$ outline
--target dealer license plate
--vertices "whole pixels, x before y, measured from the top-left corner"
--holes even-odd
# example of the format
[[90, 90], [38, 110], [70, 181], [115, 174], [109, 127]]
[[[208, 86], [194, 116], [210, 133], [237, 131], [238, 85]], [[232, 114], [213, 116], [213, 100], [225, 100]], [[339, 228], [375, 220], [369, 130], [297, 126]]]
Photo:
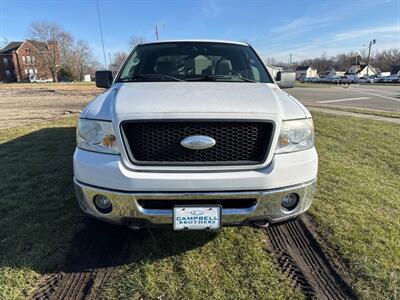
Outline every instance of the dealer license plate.
[[207, 229], [216, 230], [221, 228], [221, 207], [219, 206], [203, 207], [205, 206], [187, 206], [189, 207], [176, 206], [173, 210], [173, 226], [174, 230], [203, 230]]

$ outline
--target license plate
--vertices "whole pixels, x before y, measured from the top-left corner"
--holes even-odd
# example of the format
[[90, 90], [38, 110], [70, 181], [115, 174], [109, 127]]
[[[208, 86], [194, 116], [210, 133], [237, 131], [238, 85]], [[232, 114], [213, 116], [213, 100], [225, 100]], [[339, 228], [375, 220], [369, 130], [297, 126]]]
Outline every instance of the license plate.
[[205, 206], [187, 206], [189, 207], [176, 206], [173, 210], [173, 226], [174, 230], [204, 230], [206, 229], [217, 230], [221, 228], [221, 207], [219, 206], [203, 207]]

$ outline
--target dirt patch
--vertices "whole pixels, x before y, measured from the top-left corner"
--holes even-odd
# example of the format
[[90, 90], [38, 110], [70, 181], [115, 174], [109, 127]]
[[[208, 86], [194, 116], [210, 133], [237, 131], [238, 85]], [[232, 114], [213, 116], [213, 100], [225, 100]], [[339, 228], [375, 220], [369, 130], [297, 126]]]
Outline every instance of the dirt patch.
[[103, 91], [97, 88], [93, 85], [71, 84], [51, 84], [45, 85], [23, 84], [0, 84], [0, 110], [1, 114], [0, 123], [0, 129], [23, 126], [37, 122], [55, 119], [78, 114], [83, 108], [96, 95]]
[[294, 286], [301, 289], [307, 298], [318, 299], [356, 299], [356, 296], [344, 278], [345, 278], [337, 269], [334, 262], [329, 258], [317, 240], [311, 228], [312, 225], [305, 216], [279, 225], [271, 226], [266, 229], [268, 235], [271, 242], [271, 249], [268, 249], [275, 254], [277, 264], [282, 271], [292, 280]]

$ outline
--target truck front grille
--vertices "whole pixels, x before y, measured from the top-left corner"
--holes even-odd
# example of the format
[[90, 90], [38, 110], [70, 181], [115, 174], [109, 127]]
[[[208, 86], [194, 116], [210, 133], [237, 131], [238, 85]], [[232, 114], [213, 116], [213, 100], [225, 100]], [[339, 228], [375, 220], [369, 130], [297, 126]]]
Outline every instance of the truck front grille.
[[[265, 122], [259, 121], [255, 122], [227, 121], [178, 121], [180, 120], [164, 121], [126, 121], [122, 123], [121, 127], [127, 151], [132, 163], [138, 165], [232, 165], [260, 164], [266, 159], [272, 139], [274, 126], [272, 122]], [[180, 144], [183, 138], [195, 135], [203, 135], [211, 137], [217, 142], [212, 148], [200, 150], [194, 150], [185, 148]]]
[[220, 205], [224, 209], [242, 209], [254, 207], [257, 203], [256, 199], [185, 199], [172, 200], [174, 199], [162, 200], [152, 199], [150, 200], [138, 200], [138, 204], [145, 209], [167, 209], [172, 210], [176, 206], [191, 206], [195, 205], [204, 206]]

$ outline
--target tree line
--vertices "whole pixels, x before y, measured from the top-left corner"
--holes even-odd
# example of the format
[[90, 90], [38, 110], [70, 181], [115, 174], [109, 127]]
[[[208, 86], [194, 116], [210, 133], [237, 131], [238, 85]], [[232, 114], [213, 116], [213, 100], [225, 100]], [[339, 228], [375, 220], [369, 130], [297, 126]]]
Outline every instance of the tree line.
[[[323, 54], [319, 57], [311, 59], [305, 59], [291, 64], [283, 62], [280, 62], [272, 58], [266, 60], [269, 64], [282, 67], [286, 69], [295, 69], [295, 67], [302, 65], [309, 65], [316, 69], [321, 73], [325, 71], [329, 71], [333, 69], [337, 71], [345, 71], [353, 65], [357, 63], [360, 64], [367, 64], [368, 59], [368, 55], [367, 51], [361, 51], [361, 53], [357, 52], [342, 53], [329, 57], [325, 54]], [[381, 71], [391, 71], [392, 67], [400, 65], [400, 49], [396, 48], [379, 51], [372, 51], [370, 58], [370, 65], [375, 68], [377, 68]]]

